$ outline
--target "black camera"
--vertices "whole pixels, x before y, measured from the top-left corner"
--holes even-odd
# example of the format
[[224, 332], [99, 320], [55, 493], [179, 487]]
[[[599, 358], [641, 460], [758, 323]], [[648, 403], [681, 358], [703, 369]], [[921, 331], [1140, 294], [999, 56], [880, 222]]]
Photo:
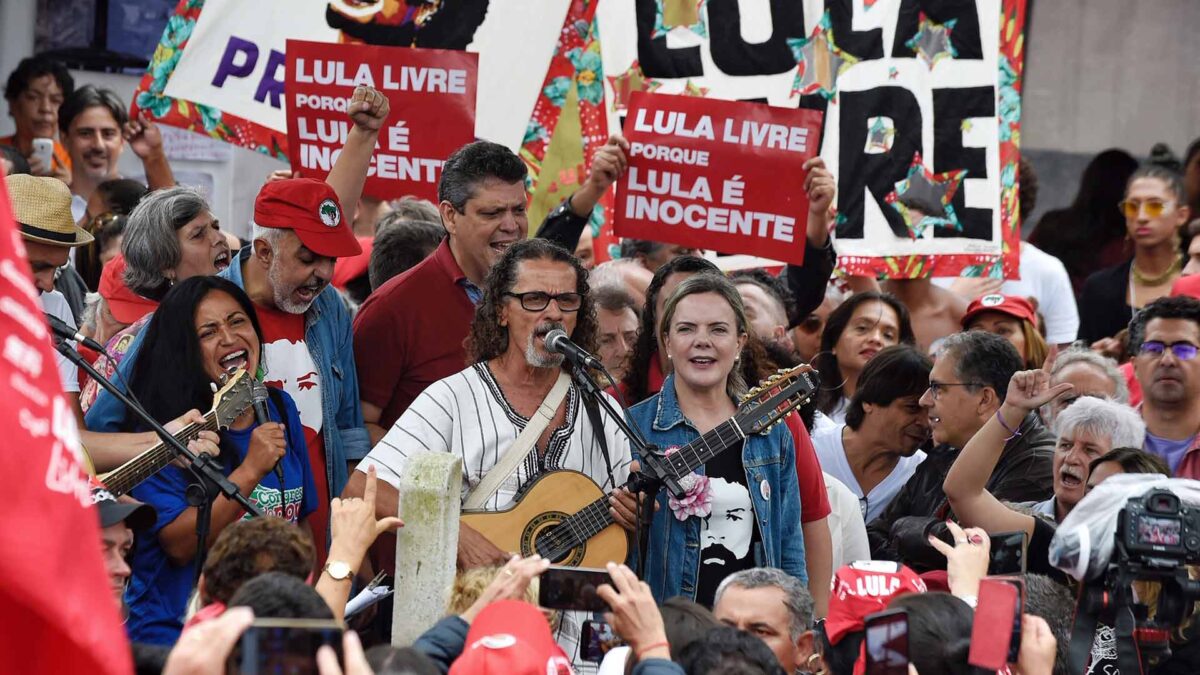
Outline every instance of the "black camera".
[[1124, 509], [1119, 513], [1117, 528], [1117, 543], [1121, 553], [1121, 559], [1154, 567], [1167, 567], [1172, 568], [1187, 564], [1200, 564], [1200, 511], [1183, 504], [1177, 495], [1165, 489], [1154, 489], [1141, 496], [1129, 499]]

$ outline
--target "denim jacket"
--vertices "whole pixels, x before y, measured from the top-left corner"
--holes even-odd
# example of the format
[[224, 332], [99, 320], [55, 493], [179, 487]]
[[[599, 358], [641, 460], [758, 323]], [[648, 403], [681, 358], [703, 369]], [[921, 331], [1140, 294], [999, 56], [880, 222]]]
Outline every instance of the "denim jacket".
[[[340, 495], [348, 480], [347, 462], [361, 460], [370, 451], [370, 442], [361, 413], [350, 318], [335, 288], [327, 287], [318, 296], [305, 315], [305, 337], [307, 346], [317, 368], [321, 384], [323, 430], [326, 458], [326, 473], [331, 497]], [[120, 432], [126, 416], [122, 404], [106, 392], [101, 392], [86, 415], [87, 429], [103, 432]], [[249, 256], [250, 246], [242, 250], [233, 263], [219, 274], [244, 289], [241, 265]], [[132, 376], [133, 367], [146, 331], [142, 331], [131, 345], [118, 369], [126, 380]], [[118, 377], [115, 383], [124, 391], [123, 381]]]
[[[754, 551], [755, 565], [779, 568], [807, 584], [807, 575], [801, 524], [800, 498], [795, 465], [795, 449], [789, 432], [782, 424], [764, 433], [748, 435], [743, 446], [742, 458], [753, 509], [761, 537]], [[651, 525], [644, 579], [660, 604], [668, 598], [679, 595], [695, 600], [699, 575], [701, 540], [701, 520], [694, 516], [680, 522], [669, 509], [667, 492], [661, 491], [658, 497], [659, 504]], [[630, 423], [638, 428], [648, 441], [662, 449], [684, 445], [701, 435], [680, 410], [672, 376], [667, 377], [660, 392], [630, 409], [627, 414]], [[699, 474], [705, 473], [702, 465], [695, 470]]]

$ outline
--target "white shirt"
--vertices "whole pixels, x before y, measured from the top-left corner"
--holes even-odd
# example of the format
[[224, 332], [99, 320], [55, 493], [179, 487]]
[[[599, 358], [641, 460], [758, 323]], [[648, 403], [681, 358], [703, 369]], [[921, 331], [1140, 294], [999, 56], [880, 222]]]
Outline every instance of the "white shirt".
[[[903, 487], [926, 456], [924, 452], [918, 451], [911, 457], [901, 458], [890, 474], [865, 495], [858, 483], [847, 460], [842, 439], [842, 432], [846, 425], [842, 424], [813, 431], [812, 440], [823, 471], [845, 484], [859, 501], [860, 511], [864, 517], [864, 522], [869, 523], [879, 515]], [[862, 507], [865, 496], [865, 511]]]
[[[55, 290], [50, 292], [42, 292], [40, 297], [43, 309], [47, 313], [54, 316], [72, 328], [76, 328], [75, 322], [68, 303], [65, 297], [60, 291]], [[80, 390], [78, 379], [78, 370], [77, 366], [56, 350], [55, 354], [56, 362], [64, 392], [77, 394]], [[74, 347], [75, 343], [71, 341], [69, 343]]]
[[[378, 478], [398, 487], [408, 457], [427, 452], [451, 452], [462, 457], [462, 495], [464, 499], [513, 443], [529, 421], [512, 409], [487, 366], [482, 362], [432, 384], [420, 394], [356, 469], [363, 472], [374, 465]], [[566, 469], [584, 473], [606, 492], [612, 489], [602, 450], [589, 416], [583, 408], [578, 386], [573, 383], [566, 397], [566, 418], [563, 426], [553, 432], [548, 448], [541, 458], [535, 449], [486, 503], [485, 510], [496, 511], [508, 508], [529, 481], [547, 471]], [[606, 440], [616, 486], [624, 485], [632, 458], [628, 440], [602, 410], [603, 427], [599, 432]], [[563, 612], [556, 639], [576, 668], [593, 671], [595, 666], [579, 659], [578, 642], [583, 621], [591, 617], [585, 612]]]
[[[1044, 318], [1046, 330], [1046, 341], [1050, 344], [1065, 344], [1076, 340], [1080, 321], [1073, 288], [1068, 274], [1062, 261], [1026, 242], [1020, 242], [1019, 280], [1006, 280], [999, 291], [1004, 294], [1037, 299], [1037, 310]], [[941, 287], [948, 287], [954, 282], [954, 277], [940, 277], [933, 281]]]
[[871, 554], [867, 532], [858, 497], [843, 483], [828, 473], [823, 473], [831, 512], [827, 520], [833, 544], [832, 554], [833, 562], [832, 569], [836, 571], [845, 565], [858, 560], [871, 560]]

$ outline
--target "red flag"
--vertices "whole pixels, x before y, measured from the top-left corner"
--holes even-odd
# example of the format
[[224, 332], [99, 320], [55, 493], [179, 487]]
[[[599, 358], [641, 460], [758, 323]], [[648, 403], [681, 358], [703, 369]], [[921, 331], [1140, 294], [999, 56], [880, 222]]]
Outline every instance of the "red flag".
[[0, 672], [55, 673], [132, 673], [130, 650], [102, 561], [98, 516], [91, 502], [74, 416], [63, 395], [48, 332], [4, 184], [0, 181], [0, 427], [5, 435], [0, 447], [0, 474], [5, 480], [5, 504], [0, 521], [0, 650]]

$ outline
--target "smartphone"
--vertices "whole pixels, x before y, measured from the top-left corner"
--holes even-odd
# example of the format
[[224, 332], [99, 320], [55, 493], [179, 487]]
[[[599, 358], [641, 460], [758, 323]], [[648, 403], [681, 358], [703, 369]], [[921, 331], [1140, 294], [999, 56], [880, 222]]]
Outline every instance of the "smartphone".
[[1026, 602], [1026, 593], [1024, 579], [1016, 577], [998, 577], [993, 580], [1012, 585], [1016, 590], [1016, 595], [1011, 635], [1009, 644], [1008, 663], [1016, 663], [1019, 655], [1021, 644], [1022, 622], [1023, 609]]
[[610, 624], [604, 621], [596, 620], [589, 620], [584, 622], [581, 632], [580, 643], [580, 653], [583, 660], [594, 663], [600, 663], [607, 652], [620, 643]]
[[988, 575], [1020, 575], [1026, 572], [1026, 557], [1027, 535], [1025, 531], [1014, 531], [989, 535], [991, 540], [990, 557], [988, 571]]
[[[1015, 628], [1019, 636], [1020, 614], [1018, 589], [1014, 585], [995, 578], [985, 578], [980, 583], [972, 628], [969, 661], [971, 665], [991, 671], [998, 671], [1014, 660], [1012, 632]], [[1019, 640], [1016, 645], [1019, 652]]]
[[611, 583], [608, 571], [601, 569], [551, 566], [539, 576], [539, 605], [547, 609], [574, 610], [597, 612], [610, 611], [608, 605], [599, 597], [597, 590], [600, 585]]
[[240, 675], [317, 675], [316, 653], [319, 647], [328, 644], [337, 651], [339, 663], [342, 658], [342, 629], [336, 621], [305, 619], [257, 619], [246, 631], [229, 657], [226, 673]]
[[864, 634], [866, 675], [907, 675], [909, 662], [908, 639], [908, 622], [907, 611], [903, 609], [894, 609], [866, 616]]
[[40, 161], [44, 171], [48, 173], [52, 170], [53, 149], [54, 143], [53, 139], [47, 138], [34, 138], [32, 141], [32, 157], [36, 157]]

